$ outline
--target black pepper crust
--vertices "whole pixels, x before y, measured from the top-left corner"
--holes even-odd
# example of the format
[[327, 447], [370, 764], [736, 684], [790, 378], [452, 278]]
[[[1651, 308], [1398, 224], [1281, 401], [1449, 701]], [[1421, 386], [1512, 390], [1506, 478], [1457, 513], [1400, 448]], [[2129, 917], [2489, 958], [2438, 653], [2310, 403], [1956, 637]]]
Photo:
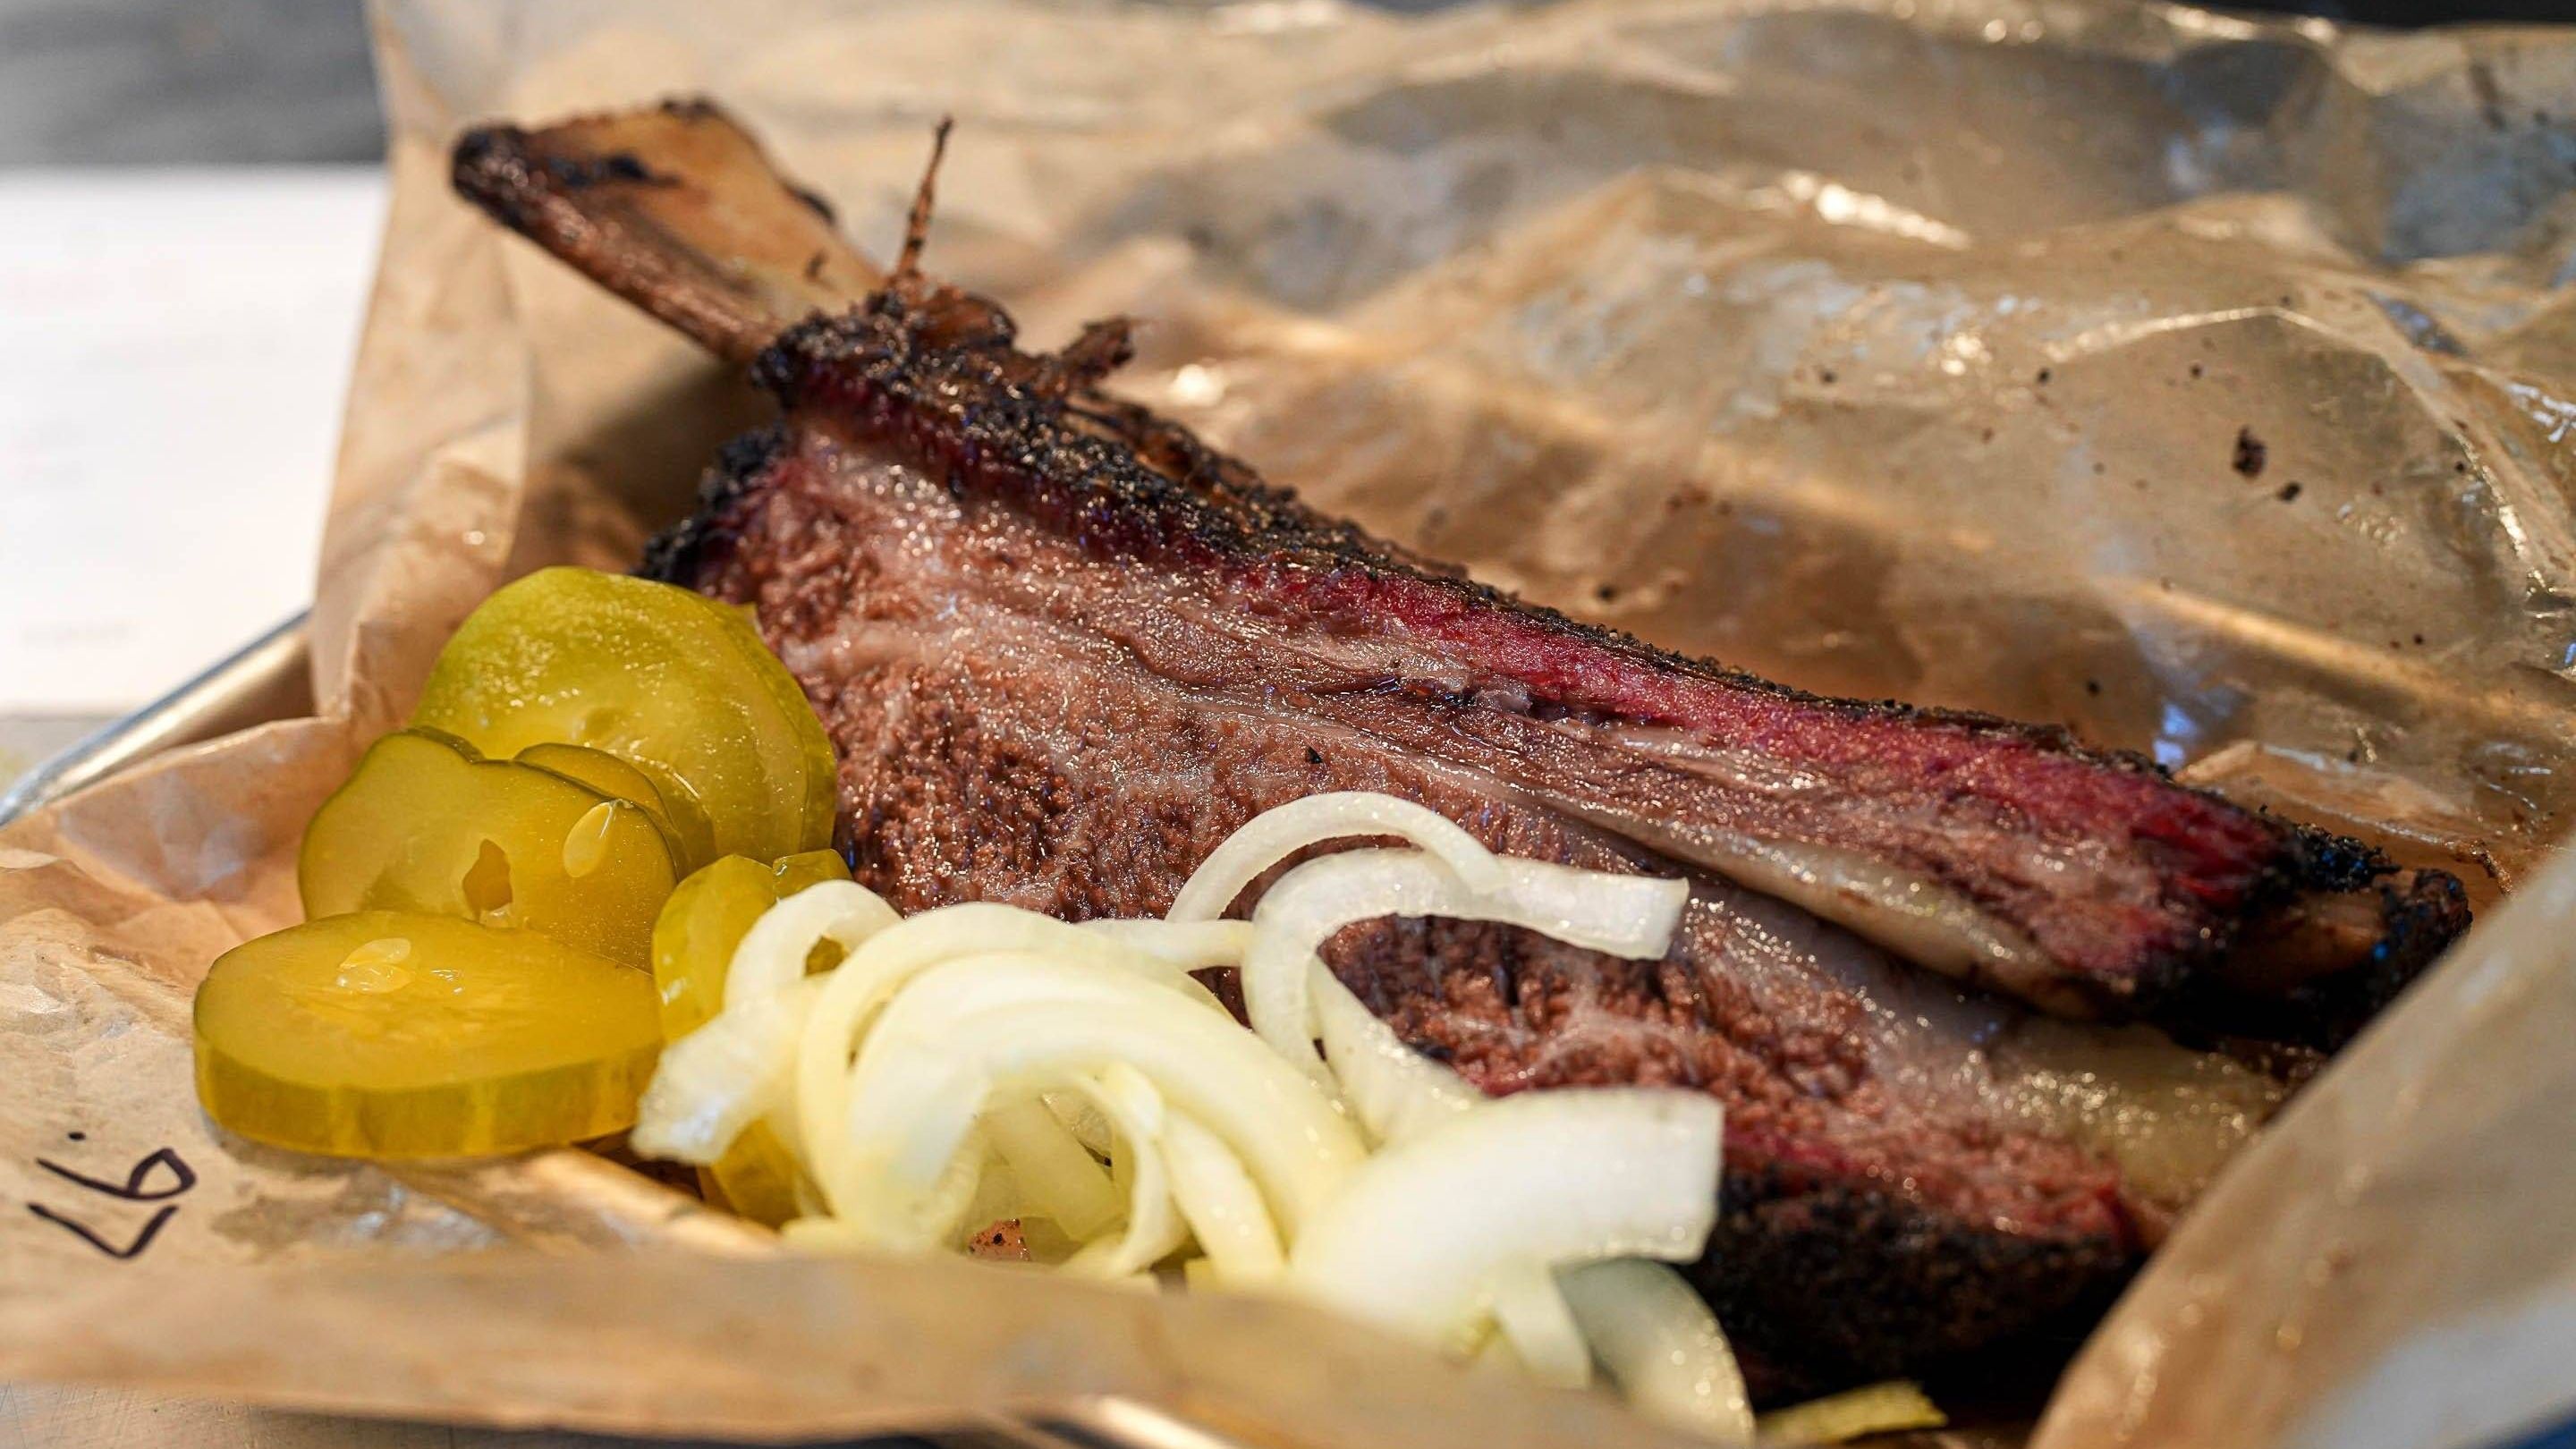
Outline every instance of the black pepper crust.
[[[2301, 1081], [2391, 1005], [2468, 927], [2472, 918], [2464, 885], [2456, 878], [2438, 871], [2417, 871], [2369, 881], [2359, 887], [2377, 898], [2379, 933], [2366, 958], [2356, 965], [2277, 994], [2256, 995], [2226, 990], [2222, 982], [2197, 983], [2186, 990], [2185, 1036], [2235, 1051], [2248, 1042], [2317, 1054], [2278, 1075]], [[2247, 1060], [2268, 1066], [2258, 1047]]]
[[1742, 1363], [1753, 1398], [1762, 1403], [1784, 1402], [1876, 1379], [1934, 1372], [1945, 1359], [1980, 1352], [2082, 1304], [2107, 1299], [2135, 1271], [2139, 1257], [2122, 1243], [2089, 1235], [1998, 1232], [1929, 1210], [1897, 1193], [1863, 1192], [1833, 1183], [1796, 1183], [1777, 1171], [1728, 1168], [1723, 1175], [1718, 1223], [1700, 1259], [1682, 1270], [1715, 1311]]
[[789, 446], [788, 430], [775, 422], [730, 440], [721, 446], [715, 462], [701, 479], [693, 512], [649, 539], [635, 574], [641, 577], [690, 588], [722, 550], [729, 548], [735, 537], [728, 521], [737, 501], [749, 493]]

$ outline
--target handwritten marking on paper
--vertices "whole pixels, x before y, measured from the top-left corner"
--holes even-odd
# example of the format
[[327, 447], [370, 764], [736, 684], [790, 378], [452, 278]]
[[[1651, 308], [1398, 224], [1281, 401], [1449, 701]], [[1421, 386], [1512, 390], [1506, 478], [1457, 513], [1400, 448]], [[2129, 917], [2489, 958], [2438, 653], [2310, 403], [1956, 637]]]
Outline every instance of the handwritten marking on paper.
[[165, 1205], [153, 1214], [139, 1233], [126, 1246], [118, 1247], [87, 1225], [58, 1213], [39, 1203], [30, 1202], [29, 1209], [35, 1216], [64, 1228], [109, 1257], [121, 1261], [136, 1258], [148, 1247], [177, 1210], [177, 1204]]
[[[56, 1208], [32, 1200], [27, 1206], [34, 1216], [65, 1229], [110, 1258], [125, 1262], [139, 1256], [148, 1248], [179, 1209], [175, 1200], [197, 1185], [197, 1174], [173, 1148], [164, 1146], [143, 1157], [128, 1170], [122, 1181], [93, 1176], [42, 1157], [34, 1159], [34, 1166], [84, 1190], [128, 1203], [163, 1203], [122, 1247], [96, 1228]], [[76, 1131], [67, 1134], [71, 1141], [86, 1141], [86, 1134]]]
[[[195, 1186], [196, 1175], [172, 1148], [163, 1147], [136, 1163], [121, 1186], [85, 1175], [43, 1158], [34, 1159], [36, 1166], [85, 1188], [134, 1202], [158, 1201], [179, 1196]], [[164, 1166], [171, 1170], [173, 1184], [164, 1190], [148, 1191], [143, 1188], [154, 1168]]]

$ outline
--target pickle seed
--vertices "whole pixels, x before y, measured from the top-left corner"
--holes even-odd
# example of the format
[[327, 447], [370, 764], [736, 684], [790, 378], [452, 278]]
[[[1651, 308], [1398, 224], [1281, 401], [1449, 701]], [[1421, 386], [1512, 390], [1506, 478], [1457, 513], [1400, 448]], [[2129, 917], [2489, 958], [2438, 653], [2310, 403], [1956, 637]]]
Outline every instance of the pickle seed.
[[562, 859], [566, 875], [578, 879], [595, 871], [606, 859], [609, 833], [615, 818], [616, 802], [602, 801], [587, 811], [566, 834], [562, 848]]
[[334, 984], [342, 990], [378, 994], [398, 990], [413, 980], [413, 972], [401, 964], [412, 955], [412, 943], [406, 938], [387, 937], [370, 940], [351, 950], [342, 960]]

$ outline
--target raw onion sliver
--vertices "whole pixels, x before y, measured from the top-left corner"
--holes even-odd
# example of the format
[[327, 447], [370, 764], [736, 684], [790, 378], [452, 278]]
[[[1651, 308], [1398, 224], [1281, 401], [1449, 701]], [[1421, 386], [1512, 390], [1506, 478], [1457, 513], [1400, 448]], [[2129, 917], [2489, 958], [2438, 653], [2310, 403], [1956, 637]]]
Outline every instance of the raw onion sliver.
[[1311, 989], [1325, 1055], [1344, 1096], [1373, 1144], [1402, 1142], [1445, 1123], [1486, 1099], [1455, 1072], [1408, 1046], [1319, 962], [1310, 962]]
[[1285, 1269], [1285, 1258], [1276, 1227], [1258, 1189], [1240, 1161], [1221, 1140], [1186, 1114], [1169, 1112], [1163, 1140], [1174, 1200], [1206, 1256], [1206, 1273], [1227, 1286], [1254, 1286], [1275, 1281]]
[[1110, 1066], [1080, 1085], [1117, 1127], [1121, 1149], [1116, 1159], [1134, 1175], [1127, 1194], [1127, 1227], [1119, 1238], [1104, 1238], [1086, 1246], [1065, 1267], [1084, 1276], [1119, 1279], [1140, 1273], [1187, 1241], [1187, 1225], [1174, 1207], [1162, 1141], [1169, 1118], [1159, 1094], [1143, 1074], [1122, 1063]]
[[827, 939], [851, 952], [901, 919], [878, 895], [852, 882], [832, 880], [799, 892], [763, 913], [743, 938], [729, 963], [719, 1013], [665, 1052], [641, 1103], [633, 1141], [638, 1152], [703, 1166], [714, 1162], [745, 1128], [787, 1103], [791, 1087], [793, 1055], [799, 1032], [818, 997], [819, 982], [809, 985], [804, 973], [814, 947]]
[[1640, 1414], [1720, 1444], [1741, 1445], [1753, 1442], [1755, 1425], [1741, 1371], [1713, 1313], [1679, 1273], [1666, 1264], [1634, 1259], [1618, 1259], [1567, 1269], [1558, 1276], [1563, 1295], [1602, 1369]]
[[732, 1003], [683, 1039], [666, 1047], [639, 1104], [637, 1121], [630, 1138], [634, 1150], [645, 1156], [703, 1166], [715, 1163], [747, 1127], [785, 1106], [791, 1084], [794, 1045], [822, 983], [814, 978], [792, 981], [788, 990]]
[[[954, 1240], [967, 1231], [978, 1231], [1003, 1218], [1017, 1215], [1013, 1210], [982, 1211], [995, 1197], [1010, 1198], [1016, 1191], [1008, 1182], [1008, 1169], [996, 1161], [980, 1125], [969, 1133], [924, 1202], [922, 1217], [934, 1226], [932, 1230]], [[782, 1239], [795, 1247], [842, 1252], [864, 1251], [880, 1246], [850, 1224], [826, 1214], [811, 1214], [788, 1221], [780, 1228]], [[994, 1194], [987, 1191], [997, 1178], [1001, 1180]]]
[[925, 973], [885, 1012], [850, 1075], [847, 1113], [832, 1160], [815, 1163], [835, 1212], [870, 1216], [892, 1243], [912, 1238], [904, 1202], [946, 1158], [996, 1082], [1051, 1088], [1122, 1061], [1139, 1069], [1170, 1104], [1200, 1120], [1243, 1160], [1273, 1212], [1293, 1230], [1329, 1199], [1364, 1155], [1358, 1136], [1318, 1089], [1233, 1024], [1148, 981], [1032, 961], [1013, 967], [1030, 991], [1020, 1003], [960, 1012], [952, 1007], [964, 986], [954, 965]]
[[[1183, 974], [1167, 972], [1141, 957], [1132, 960], [1133, 972], [1086, 969], [1027, 952], [1005, 951], [948, 958], [917, 972], [884, 1013], [885, 1029], [868, 1035], [867, 1047], [882, 1056], [901, 1056], [885, 1045], [890, 1041], [921, 1050], [959, 1033], [958, 1019], [988, 1009], [1030, 1004], [1123, 1003], [1138, 991], [1170, 1002], [1182, 989], [1205, 990]], [[866, 1050], [827, 1091], [801, 1090], [797, 1104], [807, 1150], [807, 1167], [835, 1214], [850, 1215], [867, 1190], [867, 1168], [853, 1160], [855, 1136], [847, 1125], [866, 1115], [865, 1104], [851, 1104], [857, 1081], [865, 1076], [870, 1051]], [[954, 1133], [984, 1115], [1000, 1085], [987, 1074], [960, 1077], [955, 1097], [922, 1102], [922, 1120], [952, 1131], [946, 1150], [953, 1150]], [[908, 1241], [921, 1228], [921, 1215], [910, 1207], [896, 1211], [879, 1204], [889, 1246]], [[918, 1193], [944, 1158], [918, 1154], [906, 1192]], [[1012, 1084], [1017, 1091], [1043, 1094], [1048, 1087], [1081, 1088], [1080, 1079], [1038, 1079]], [[914, 1067], [913, 1086], [923, 1072], [966, 1064], [964, 1054], [945, 1054], [931, 1067]], [[841, 1105], [838, 1127], [819, 1107], [817, 1099]], [[935, 1133], [919, 1142], [940, 1142]]]
[[997, 1158], [985, 1164], [979, 1176], [975, 1192], [958, 1220], [960, 1230], [950, 1237], [949, 1246], [965, 1251], [970, 1240], [1001, 1222], [1018, 1220], [1032, 1215], [1027, 1199], [1007, 1164]]
[[1536, 1263], [1507, 1264], [1495, 1274], [1491, 1306], [1497, 1329], [1531, 1379], [1545, 1386], [1564, 1388], [1583, 1388], [1591, 1382], [1592, 1357], [1584, 1335], [1549, 1269]]
[[725, 1006], [779, 993], [804, 976], [813, 948], [827, 939], [852, 952], [876, 934], [900, 924], [903, 919], [880, 896], [851, 881], [825, 881], [800, 891], [764, 912], [740, 941], [728, 969], [724, 992]]
[[1471, 890], [1438, 858], [1416, 850], [1356, 850], [1328, 856], [1299, 865], [1267, 891], [1254, 912], [1255, 939], [1242, 964], [1242, 986], [1249, 1023], [1273, 1048], [1319, 1078], [1324, 1072], [1315, 1048], [1309, 965], [1321, 944], [1346, 926], [1387, 917], [1440, 917], [1514, 924], [1581, 947], [1638, 960], [1666, 951], [1690, 891], [1687, 881], [1584, 871], [1507, 857], [1495, 857], [1504, 884], [1490, 894]]
[[1052, 1114], [1089, 1151], [1098, 1156], [1109, 1156], [1115, 1135], [1109, 1120], [1091, 1100], [1077, 1092], [1066, 1090], [1051, 1090], [1041, 1094], [1041, 1099]]
[[988, 1107], [983, 1119], [995, 1153], [1010, 1170], [1030, 1210], [1048, 1216], [1076, 1238], [1094, 1238], [1120, 1218], [1125, 1211], [1118, 1188], [1081, 1142], [1036, 1098], [998, 1103]]
[[1334, 792], [1304, 797], [1261, 813], [1239, 828], [1203, 860], [1178, 893], [1164, 919], [1174, 923], [1216, 920], [1259, 875], [1302, 849], [1340, 839], [1397, 836], [1441, 859], [1460, 882], [1473, 891], [1499, 890], [1504, 881], [1493, 854], [1449, 819], [1416, 803], [1374, 792]]
[[1630, 1255], [1682, 1260], [1697, 1257], [1714, 1222], [1722, 1112], [1715, 1098], [1695, 1093], [1637, 1087], [1548, 1090], [1498, 1099], [1371, 1159], [1293, 1238], [1288, 1283], [1311, 1299], [1436, 1346], [1457, 1347], [1476, 1326], [1496, 1271], [1513, 1264], [1562, 1265]]
[[1212, 1003], [1205, 986], [1154, 956], [1122, 946], [1113, 938], [1017, 908], [989, 903], [968, 903], [926, 912], [882, 932], [851, 953], [824, 980], [826, 984], [806, 1022], [795, 1052], [794, 1091], [796, 1126], [810, 1161], [831, 1154], [828, 1142], [847, 1112], [846, 1081], [853, 1055], [876, 1015], [908, 982], [927, 970], [962, 957], [1024, 954], [1103, 969], [1106, 974], [1146, 974]]
[[1152, 956], [1177, 970], [1194, 971], [1239, 965], [1253, 938], [1250, 922], [1222, 920], [1180, 922], [1151, 920], [1097, 919], [1081, 923], [1081, 928]]

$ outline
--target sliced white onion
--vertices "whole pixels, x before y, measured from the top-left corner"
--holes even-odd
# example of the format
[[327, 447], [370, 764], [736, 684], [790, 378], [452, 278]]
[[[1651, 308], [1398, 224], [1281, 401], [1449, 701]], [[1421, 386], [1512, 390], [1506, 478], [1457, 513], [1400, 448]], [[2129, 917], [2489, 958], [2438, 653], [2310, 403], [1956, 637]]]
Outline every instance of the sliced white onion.
[[1347, 1101], [1373, 1144], [1388, 1144], [1407, 1140], [1448, 1121], [1486, 1099], [1455, 1072], [1409, 1047], [1319, 962], [1310, 962], [1313, 998], [1325, 1055]]
[[964, 1211], [959, 1214], [959, 1230], [950, 1241], [950, 1246], [962, 1248], [974, 1237], [1005, 1221], [1015, 1221], [1031, 1215], [1027, 1200], [1009, 1166], [997, 1156], [985, 1164], [979, 1176], [975, 1192]]
[[1661, 1423], [1722, 1445], [1752, 1444], [1756, 1426], [1742, 1374], [1714, 1315], [1678, 1272], [1666, 1264], [1636, 1259], [1616, 1259], [1566, 1269], [1557, 1277], [1563, 1296], [1601, 1368], [1638, 1412]]
[[[830, 1249], [954, 1247], [997, 1220], [1019, 1219], [1031, 1261], [1150, 1292], [1152, 1266], [1191, 1246], [1188, 1280], [1242, 1287], [1276, 1283], [1349, 1314], [1562, 1387], [1584, 1384], [1598, 1361], [1644, 1411], [1715, 1440], [1743, 1443], [1748, 1423], [1740, 1378], [1713, 1319], [1677, 1274], [1638, 1259], [1695, 1257], [1713, 1224], [1721, 1121], [1714, 1098], [1672, 1090], [1583, 1088], [1487, 1101], [1457, 1074], [1408, 1047], [1322, 966], [1316, 950], [1345, 926], [1393, 916], [1509, 923], [1584, 948], [1642, 960], [1665, 952], [1689, 898], [1688, 882], [1586, 871], [1495, 855], [1437, 812], [1381, 794], [1316, 796], [1259, 816], [1209, 855], [1163, 921], [1062, 922], [1011, 907], [970, 903], [902, 920], [873, 893], [842, 882], [811, 888], [765, 913], [738, 949], [718, 1016], [665, 1053], [634, 1136], [639, 1151], [711, 1163], [749, 1123], [767, 1117], [800, 1159], [802, 1217], [785, 1229], [791, 1241]], [[1246, 922], [1216, 919], [1261, 874], [1312, 845], [1394, 835], [1419, 849], [1347, 849], [1288, 870]], [[1239, 965], [1254, 1035], [1236, 1024], [1193, 971]], [[828, 939], [844, 951], [833, 971], [807, 981], [805, 962]]]
[[735, 1001], [689, 1035], [667, 1046], [641, 1099], [630, 1143], [644, 1156], [704, 1166], [715, 1163], [745, 1129], [786, 1104], [797, 1037], [821, 987], [821, 978], [791, 980], [788, 990]]
[[[921, 1214], [935, 1234], [955, 1238], [1018, 1214], [1016, 1207], [987, 1207], [1015, 1196], [1006, 1167], [996, 1162], [980, 1126], [970, 1133], [924, 1200]], [[809, 1214], [785, 1223], [780, 1230], [784, 1240], [799, 1247], [838, 1252], [857, 1252], [880, 1246], [863, 1232], [828, 1214]]]
[[[1145, 957], [1127, 956], [1127, 971], [1072, 966], [1029, 952], [1005, 951], [948, 958], [919, 971], [883, 1014], [882, 1028], [867, 1036], [868, 1049], [893, 1057], [942, 1043], [971, 1028], [962, 1024], [977, 1013], [1001, 1007], [1074, 1003], [1121, 1005], [1137, 992], [1172, 1001], [1183, 987], [1203, 990], [1183, 974], [1165, 971]], [[847, 1124], [865, 1114], [865, 1106], [850, 1103], [869, 1057], [865, 1051], [843, 1080], [799, 1091], [799, 1115], [808, 1149], [806, 1167], [834, 1212], [847, 1217], [866, 1189], [867, 1168], [853, 1159], [856, 1148]], [[983, 1117], [998, 1087], [1042, 1095], [1047, 1088], [1081, 1090], [1087, 1085], [1078, 1073], [1069, 1071], [1005, 1084], [986, 1074], [961, 1077], [957, 1096], [923, 1105], [924, 1120], [950, 1130], [939, 1151], [950, 1151], [967, 1125]], [[924, 1229], [919, 1205], [913, 1202], [880, 1222], [891, 1246], [906, 1242]], [[906, 1192], [918, 1193], [946, 1159], [921, 1146]], [[943, 1056], [943, 1064], [962, 1069], [972, 1064], [965, 1055]], [[824, 1104], [840, 1104], [840, 1125], [822, 1115]], [[1034, 1146], [1042, 1129], [1033, 1122], [1022, 1122]], [[1044, 1173], [1043, 1160], [1023, 1164]]]
[[1521, 1366], [1535, 1382], [1555, 1388], [1582, 1388], [1591, 1382], [1592, 1357], [1584, 1335], [1549, 1269], [1533, 1263], [1506, 1264], [1495, 1275], [1490, 1306], [1501, 1337], [1508, 1341]]
[[1628, 875], [1586, 870], [1535, 860], [1499, 857], [1506, 883], [1501, 895], [1511, 913], [1461, 918], [1496, 920], [1524, 928], [1566, 943], [1626, 959], [1653, 959], [1668, 951], [1690, 896], [1687, 879]]
[[979, 1193], [981, 1177], [994, 1158], [987, 1134], [979, 1123], [967, 1136], [937, 1178], [922, 1207], [923, 1223], [932, 1241], [950, 1241], [965, 1230], [964, 1218]]
[[1241, 1157], [1274, 1213], [1294, 1230], [1332, 1195], [1364, 1155], [1357, 1135], [1324, 1095], [1292, 1068], [1255, 1044], [1238, 1026], [1147, 980], [1030, 960], [1010, 967], [1026, 997], [1014, 1005], [984, 1006], [975, 992], [990, 985], [960, 963], [926, 972], [884, 1013], [849, 1078], [845, 1121], [831, 1159], [814, 1164], [835, 1213], [866, 1220], [892, 1244], [914, 1239], [910, 1204], [946, 1160], [996, 1082], [1055, 1087], [1122, 1061], [1143, 1072], [1165, 1099], [1206, 1126]]
[[1433, 1345], [1454, 1346], [1474, 1326], [1497, 1270], [1520, 1262], [1562, 1265], [1630, 1255], [1681, 1260], [1696, 1257], [1713, 1225], [1722, 1115], [1716, 1099], [1697, 1093], [1639, 1088], [1559, 1089], [1498, 1099], [1372, 1159], [1294, 1235], [1288, 1282], [1312, 1299]]
[[[833, 880], [801, 891], [762, 914], [740, 942], [728, 967], [721, 1008], [713, 1018], [666, 1050], [641, 1102], [632, 1143], [647, 1155], [706, 1166], [716, 1160], [745, 1128], [789, 1102], [795, 1044], [820, 992], [804, 975], [813, 947], [828, 939], [850, 952], [901, 918], [876, 894], [852, 882]], [[791, 1132], [784, 1137], [791, 1150], [800, 1146]]]
[[1689, 896], [1688, 881], [1590, 872], [1508, 857], [1494, 857], [1504, 883], [1490, 894], [1471, 890], [1439, 859], [1419, 851], [1361, 850], [1333, 854], [1298, 866], [1268, 890], [1254, 912], [1256, 935], [1242, 967], [1242, 986], [1249, 1023], [1273, 1048], [1316, 1075], [1323, 1071], [1314, 1046], [1309, 964], [1324, 941], [1349, 925], [1387, 917], [1440, 917], [1514, 924], [1581, 947], [1637, 960], [1664, 953]]
[[1134, 1175], [1127, 1187], [1127, 1230], [1116, 1239], [1103, 1238], [1089, 1245], [1065, 1266], [1085, 1276], [1116, 1279], [1138, 1275], [1188, 1241], [1187, 1225], [1175, 1209], [1162, 1144], [1168, 1117], [1160, 1095], [1141, 1073], [1121, 1062], [1100, 1071], [1084, 1088], [1116, 1126], [1119, 1137], [1117, 1161]]
[[1228, 1286], [1249, 1287], [1276, 1281], [1284, 1270], [1285, 1258], [1276, 1227], [1258, 1189], [1240, 1161], [1221, 1140], [1184, 1113], [1167, 1114], [1163, 1139], [1173, 1198], [1205, 1255], [1205, 1275]]
[[1109, 974], [1150, 974], [1205, 1001], [1213, 1001], [1202, 984], [1154, 956], [1121, 946], [1109, 937], [1013, 907], [970, 902], [923, 913], [877, 934], [852, 951], [827, 978], [795, 1049], [794, 1082], [796, 1129], [810, 1161], [823, 1156], [847, 1110], [846, 1081], [852, 1056], [874, 1018], [908, 981], [933, 967], [962, 957], [1022, 953], [1093, 968]]
[[1053, 1090], [1039, 1094], [1047, 1108], [1087, 1151], [1105, 1159], [1110, 1154], [1114, 1140], [1113, 1129], [1107, 1117], [1087, 1096], [1073, 1090]]
[[1091, 1239], [1112, 1224], [1126, 1211], [1110, 1175], [1038, 1099], [993, 1104], [985, 1113], [984, 1124], [997, 1156], [1008, 1166], [1029, 1210], [1048, 1216], [1076, 1238]]
[[1301, 798], [1256, 815], [1211, 852], [1180, 890], [1164, 919], [1174, 922], [1215, 921], [1258, 876], [1298, 851], [1338, 839], [1394, 835], [1439, 858], [1470, 891], [1498, 890], [1503, 881], [1494, 854], [1448, 818], [1416, 803], [1374, 792], [1333, 792]]
[[1252, 925], [1245, 921], [1214, 920], [1189, 922], [1115, 919], [1101, 919], [1083, 922], [1081, 928], [1154, 956], [1175, 969], [1189, 971], [1239, 965], [1252, 940]]
[[881, 897], [852, 881], [825, 881], [795, 893], [762, 914], [737, 947], [726, 977], [724, 1005], [776, 994], [803, 977], [813, 948], [827, 939], [852, 952], [875, 934], [900, 924], [902, 918]]

